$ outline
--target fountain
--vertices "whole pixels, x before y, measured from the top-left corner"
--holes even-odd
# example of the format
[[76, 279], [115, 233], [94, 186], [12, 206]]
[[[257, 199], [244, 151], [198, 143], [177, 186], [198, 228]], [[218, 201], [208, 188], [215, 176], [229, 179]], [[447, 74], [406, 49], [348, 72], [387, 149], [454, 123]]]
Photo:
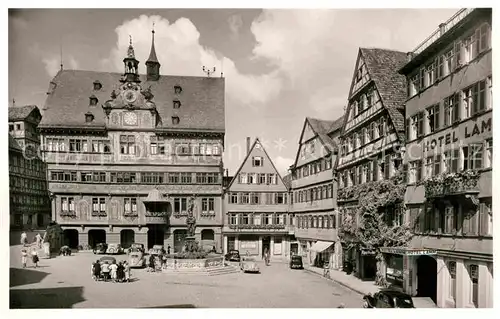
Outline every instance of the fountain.
[[185, 252], [188, 257], [203, 258], [206, 256], [206, 253], [201, 250], [198, 243], [195, 238], [196, 223], [196, 219], [193, 214], [195, 203], [195, 198], [193, 195], [189, 200], [188, 211], [186, 221], [187, 231], [187, 235], [185, 239]]

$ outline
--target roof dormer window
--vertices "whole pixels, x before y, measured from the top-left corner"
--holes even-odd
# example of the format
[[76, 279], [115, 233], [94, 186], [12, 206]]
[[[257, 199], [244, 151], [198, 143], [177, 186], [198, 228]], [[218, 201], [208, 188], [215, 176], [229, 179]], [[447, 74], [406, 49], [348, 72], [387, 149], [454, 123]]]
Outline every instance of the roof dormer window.
[[175, 94], [181, 94], [182, 92], [182, 87], [180, 85], [176, 85], [175, 84], [174, 89]]
[[180, 117], [175, 116], [173, 117], [172, 118], [172, 124], [175, 124], [173, 125], [179, 124], [180, 119], [178, 118]]
[[91, 112], [87, 112], [85, 115], [85, 122], [88, 123], [92, 122], [94, 120], [94, 116]]
[[96, 106], [98, 102], [98, 100], [96, 96], [92, 95], [91, 97], [90, 95], [89, 101], [89, 105], [92, 106]]
[[181, 103], [178, 99], [174, 99], [173, 102], [173, 108], [175, 109], [179, 109], [181, 105]]
[[95, 80], [93, 83], [93, 89], [96, 91], [100, 90], [102, 87], [102, 85], [100, 81], [99, 80]]

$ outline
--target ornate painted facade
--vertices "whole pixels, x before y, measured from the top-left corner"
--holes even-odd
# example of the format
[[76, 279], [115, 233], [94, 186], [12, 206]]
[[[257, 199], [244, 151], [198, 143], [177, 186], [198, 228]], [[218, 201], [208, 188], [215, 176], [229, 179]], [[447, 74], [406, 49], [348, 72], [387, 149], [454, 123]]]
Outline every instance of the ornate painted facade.
[[411, 245], [413, 250], [419, 249], [433, 252], [409, 259], [405, 275], [405, 290], [413, 295], [432, 297], [439, 307], [476, 308], [493, 307], [493, 238], [492, 171], [493, 140], [492, 129], [492, 78], [491, 9], [471, 9], [461, 9], [437, 30], [413, 52], [408, 55], [408, 60], [400, 72], [407, 77], [406, 126], [406, 151], [405, 162], [408, 166], [408, 184], [405, 199], [408, 216], [413, 225], [415, 235]]
[[40, 127], [43, 145], [43, 156], [48, 165], [49, 190], [52, 196], [52, 218], [63, 226], [67, 243], [71, 246], [93, 246], [99, 242], [120, 243], [126, 247], [134, 242], [142, 243], [149, 247], [159, 244], [171, 247], [171, 251], [181, 251], [186, 233], [186, 217], [189, 198], [195, 196], [196, 238], [207, 249], [221, 250], [222, 208], [222, 156], [225, 130], [224, 109], [224, 78], [160, 75], [160, 65], [156, 57], [153, 32], [153, 42], [145, 76], [138, 73], [138, 62], [131, 42], [123, 62], [124, 74], [73, 70], [60, 70], [51, 82]]

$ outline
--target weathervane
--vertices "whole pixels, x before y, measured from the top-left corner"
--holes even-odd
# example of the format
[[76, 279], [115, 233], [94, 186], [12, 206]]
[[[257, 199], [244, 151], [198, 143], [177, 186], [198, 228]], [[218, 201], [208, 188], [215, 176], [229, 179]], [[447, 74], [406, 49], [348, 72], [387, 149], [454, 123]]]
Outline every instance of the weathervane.
[[204, 66], [203, 65], [202, 71], [207, 74], [207, 77], [210, 77], [212, 73], [213, 74], [216, 70], [216, 69], [214, 66], [213, 69], [208, 69]]

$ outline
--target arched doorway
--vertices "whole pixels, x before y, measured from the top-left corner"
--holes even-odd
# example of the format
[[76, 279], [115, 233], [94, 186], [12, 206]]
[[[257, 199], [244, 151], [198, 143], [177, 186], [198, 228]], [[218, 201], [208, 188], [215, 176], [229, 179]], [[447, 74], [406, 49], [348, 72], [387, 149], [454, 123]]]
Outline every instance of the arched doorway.
[[430, 256], [424, 255], [417, 258], [417, 297], [430, 297], [436, 304], [437, 286], [437, 263], [435, 259]]
[[201, 233], [201, 240], [202, 248], [205, 250], [211, 250], [215, 244], [215, 234], [213, 230], [211, 229], [203, 229]]
[[129, 229], [125, 229], [120, 231], [120, 242], [122, 247], [125, 248], [129, 248], [135, 241], [135, 234], [134, 230]]
[[175, 230], [174, 233], [174, 252], [180, 252], [182, 251], [185, 244], [185, 239], [187, 236], [187, 231], [185, 230]]
[[88, 240], [89, 246], [93, 248], [99, 243], [106, 243], [106, 231], [103, 229], [92, 229], [88, 231]]
[[44, 215], [40, 213], [38, 213], [37, 216], [37, 226], [39, 227], [43, 227], [44, 225]]
[[79, 234], [77, 230], [75, 229], [67, 229], [63, 230], [63, 245], [69, 246], [69, 247], [74, 249], [78, 248], [79, 243], [78, 234]]

